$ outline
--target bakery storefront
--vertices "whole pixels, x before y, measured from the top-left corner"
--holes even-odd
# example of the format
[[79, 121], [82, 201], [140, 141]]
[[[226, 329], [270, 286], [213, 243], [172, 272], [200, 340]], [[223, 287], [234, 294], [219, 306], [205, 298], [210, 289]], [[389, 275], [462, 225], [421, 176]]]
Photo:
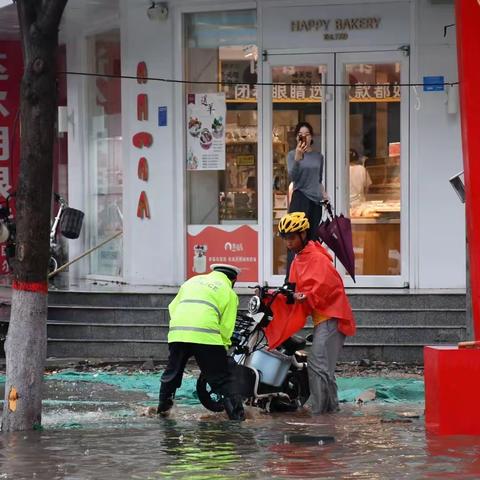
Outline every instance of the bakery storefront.
[[[67, 76], [62, 141], [68, 148], [68, 164], [61, 172], [71, 206], [86, 212], [82, 237], [68, 243], [70, 260], [104, 242], [108, 242], [69, 267], [70, 280], [117, 281], [136, 286], [178, 286], [188, 277], [208, 271], [210, 263], [229, 262], [241, 266], [240, 287], [266, 281], [278, 285], [285, 281], [286, 251], [276, 232], [278, 221], [287, 210], [291, 191], [287, 168], [287, 153], [295, 148], [294, 130], [298, 122], [308, 121], [314, 129], [313, 148], [324, 155], [323, 185], [337, 212], [351, 218], [356, 269], [356, 284], [336, 262], [348, 287], [431, 289], [465, 289], [465, 233], [464, 210], [447, 180], [462, 169], [460, 123], [454, 88], [444, 84], [458, 80], [454, 29], [443, 28], [455, 22], [453, 3], [403, 0], [333, 2], [329, 0], [311, 0], [308, 6], [287, 0], [260, 0], [256, 2], [179, 0], [157, 8], [139, 0], [106, 3], [100, 11], [95, 1], [69, 0], [61, 40], [65, 50]], [[14, 10], [13, 4], [0, 12]]]
[[[409, 87], [410, 8], [408, 2], [390, 2], [385, 4], [326, 5], [321, 7], [265, 6], [261, 11], [254, 9], [184, 13], [184, 77], [188, 82], [185, 94], [185, 127], [187, 214], [187, 276], [206, 271], [209, 264], [220, 260], [238, 263], [243, 269], [241, 281], [265, 280], [279, 284], [285, 276], [286, 252], [281, 240], [275, 233], [279, 219], [287, 211], [290, 194], [286, 154], [295, 147], [294, 129], [298, 121], [310, 122], [314, 131], [314, 147], [325, 157], [323, 183], [336, 211], [351, 217], [358, 287], [403, 287], [409, 284]], [[348, 286], [354, 283], [345, 275]]]

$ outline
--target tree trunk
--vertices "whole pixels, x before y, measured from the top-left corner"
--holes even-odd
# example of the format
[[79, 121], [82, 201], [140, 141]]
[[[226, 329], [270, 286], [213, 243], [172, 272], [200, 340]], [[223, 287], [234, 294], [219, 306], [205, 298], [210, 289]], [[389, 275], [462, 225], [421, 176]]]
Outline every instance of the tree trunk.
[[5, 390], [4, 413], [2, 431], [28, 430], [34, 428], [41, 423], [42, 380], [46, 353], [46, 334], [47, 296], [42, 293], [14, 290], [12, 296], [11, 319], [7, 339], [5, 344], [7, 367], [7, 380]]
[[17, 8], [22, 40], [24, 71], [21, 87], [21, 139], [20, 172], [16, 196], [17, 228], [16, 256], [13, 266], [14, 276], [11, 315], [9, 329], [5, 344], [6, 356], [6, 375], [5, 398], [2, 431], [29, 430], [40, 425], [43, 372], [46, 354], [47, 282], [49, 251], [50, 209], [51, 203], [54, 129], [57, 105], [56, 98], [56, 55], [58, 43], [58, 28], [67, 0], [17, 0]]

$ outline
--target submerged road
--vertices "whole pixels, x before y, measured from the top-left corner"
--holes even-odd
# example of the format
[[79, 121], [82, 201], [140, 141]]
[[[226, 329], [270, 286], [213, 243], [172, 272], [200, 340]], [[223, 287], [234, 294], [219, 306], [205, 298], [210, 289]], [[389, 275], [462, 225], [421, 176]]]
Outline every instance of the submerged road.
[[[43, 431], [0, 434], [0, 479], [67, 479], [71, 480], [104, 479], [144, 479], [177, 478], [193, 479], [238, 478], [327, 478], [360, 479], [441, 478], [480, 479], [480, 437], [428, 437], [424, 431], [423, 403], [418, 397], [418, 384], [401, 381], [397, 386], [391, 383], [392, 379], [384, 379], [394, 396], [415, 399], [410, 401], [381, 398], [382, 379], [370, 379], [377, 387], [377, 400], [361, 404], [350, 402], [343, 403], [340, 413], [314, 417], [307, 408], [297, 413], [266, 415], [253, 408], [248, 408], [248, 420], [241, 424], [227, 421], [222, 414], [210, 414], [199, 405], [193, 394], [194, 378], [187, 378], [169, 420], [148, 415], [148, 407], [154, 407], [159, 375], [123, 375], [67, 372], [49, 376], [45, 386]], [[340, 383], [340, 397], [352, 395], [353, 380], [343, 379]]]

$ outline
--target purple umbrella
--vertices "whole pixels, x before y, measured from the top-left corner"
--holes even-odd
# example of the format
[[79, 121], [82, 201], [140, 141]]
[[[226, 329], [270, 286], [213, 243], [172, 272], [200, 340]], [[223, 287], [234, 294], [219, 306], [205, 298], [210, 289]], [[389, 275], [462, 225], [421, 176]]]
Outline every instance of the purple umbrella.
[[321, 222], [317, 230], [318, 237], [331, 249], [350, 275], [355, 283], [355, 266], [352, 236], [351, 221], [342, 214], [338, 216], [332, 210], [330, 203], [326, 203], [327, 218]]

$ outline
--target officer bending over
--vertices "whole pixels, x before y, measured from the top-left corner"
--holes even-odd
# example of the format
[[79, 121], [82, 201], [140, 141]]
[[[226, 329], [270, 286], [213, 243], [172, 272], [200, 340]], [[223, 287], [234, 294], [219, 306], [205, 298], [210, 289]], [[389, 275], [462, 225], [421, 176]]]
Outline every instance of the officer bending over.
[[240, 270], [235, 266], [224, 264], [212, 264], [210, 273], [193, 277], [185, 282], [174, 299], [169, 305], [170, 320], [168, 337], [169, 349], [169, 357], [167, 366], [162, 376], [157, 413], [161, 415], [167, 415], [173, 404], [176, 389], [181, 386], [182, 378], [187, 361], [193, 356], [213, 391], [223, 397], [226, 412], [231, 420], [245, 420], [245, 415], [241, 397], [235, 394], [233, 380], [229, 372], [227, 360], [227, 349], [231, 343], [230, 339], [234, 329], [238, 304], [238, 298], [233, 288]]

